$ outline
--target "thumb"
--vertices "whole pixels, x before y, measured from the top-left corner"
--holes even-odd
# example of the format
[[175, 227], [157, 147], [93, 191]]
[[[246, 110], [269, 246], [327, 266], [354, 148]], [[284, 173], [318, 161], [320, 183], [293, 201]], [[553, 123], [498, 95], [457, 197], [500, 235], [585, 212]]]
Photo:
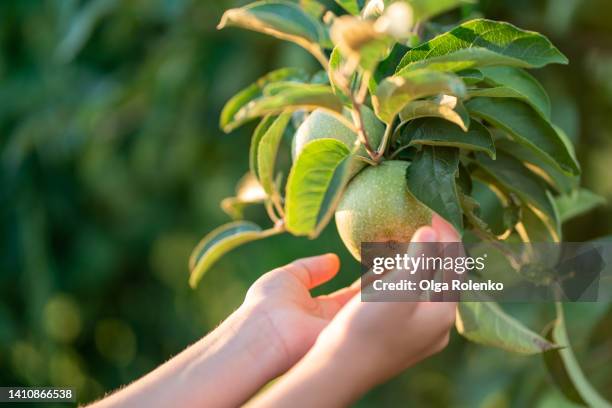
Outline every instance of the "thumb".
[[288, 274], [293, 276], [308, 289], [314, 288], [332, 279], [338, 273], [340, 265], [340, 261], [337, 255], [332, 253], [299, 259], [274, 271], [274, 274]]

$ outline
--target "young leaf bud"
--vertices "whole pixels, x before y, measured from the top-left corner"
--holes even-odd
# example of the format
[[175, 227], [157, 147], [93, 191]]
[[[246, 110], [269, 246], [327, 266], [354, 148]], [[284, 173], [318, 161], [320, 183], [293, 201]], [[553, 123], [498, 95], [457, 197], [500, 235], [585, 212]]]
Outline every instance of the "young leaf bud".
[[367, 19], [377, 18], [383, 14], [385, 6], [383, 0], [370, 0], [364, 8], [362, 12], [362, 18]]
[[401, 40], [408, 39], [411, 35], [414, 21], [412, 8], [406, 3], [400, 1], [392, 4], [387, 8], [382, 16], [378, 18], [375, 24], [375, 29], [377, 32], [386, 34], [396, 39]]
[[337, 45], [344, 56], [348, 58], [354, 57], [359, 58], [359, 52], [363, 46], [381, 36], [375, 31], [371, 21], [363, 20], [350, 16], [342, 16], [335, 19], [330, 33], [332, 41]]

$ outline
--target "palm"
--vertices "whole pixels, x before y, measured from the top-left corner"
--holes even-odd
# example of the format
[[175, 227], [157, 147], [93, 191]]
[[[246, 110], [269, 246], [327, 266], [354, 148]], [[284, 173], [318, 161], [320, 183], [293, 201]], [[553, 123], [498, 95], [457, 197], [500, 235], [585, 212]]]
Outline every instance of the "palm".
[[313, 298], [309, 290], [333, 278], [339, 269], [338, 259], [334, 256], [324, 256], [302, 260], [282, 268], [277, 269], [265, 275], [254, 284], [247, 295], [247, 301], [255, 304], [259, 311], [268, 319], [286, 350], [289, 367], [301, 358], [312, 345], [319, 334], [346, 302], [356, 293], [357, 289], [351, 288], [345, 288], [332, 294]]

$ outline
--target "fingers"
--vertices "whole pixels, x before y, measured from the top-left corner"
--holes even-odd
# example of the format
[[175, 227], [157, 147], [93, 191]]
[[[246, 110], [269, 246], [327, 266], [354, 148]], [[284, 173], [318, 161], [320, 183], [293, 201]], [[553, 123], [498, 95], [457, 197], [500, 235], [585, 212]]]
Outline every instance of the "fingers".
[[[456, 258], [465, 256], [465, 252], [462, 244], [460, 235], [453, 226], [437, 214], [434, 214], [432, 221], [432, 226], [438, 233], [440, 238], [440, 242], [448, 244], [442, 246], [442, 252], [441, 256]], [[459, 300], [460, 293], [452, 291], [446, 291], [442, 293], [434, 294], [430, 300], [439, 301], [453, 302]], [[450, 287], [454, 279], [461, 279], [464, 275], [455, 273], [454, 270], [443, 268], [440, 272], [440, 277], [441, 281], [446, 282]]]
[[[439, 238], [438, 233], [431, 227], [425, 226], [420, 228], [414, 233], [407, 251], [409, 256], [413, 258], [427, 257], [436, 255], [437, 247], [436, 243], [438, 242]], [[429, 271], [425, 265], [420, 265], [418, 271], [397, 270], [390, 272], [388, 280], [397, 281], [404, 279], [424, 278], [429, 275], [432, 271]]]
[[332, 279], [339, 271], [340, 263], [338, 256], [332, 253], [328, 254], [299, 259], [279, 269], [282, 273], [286, 273], [291, 275], [298, 279], [306, 288], [311, 289], [316, 287]]
[[329, 294], [320, 296], [317, 298], [327, 300], [332, 300], [338, 304], [343, 305], [354, 296], [359, 293], [360, 287], [359, 285], [350, 285], [352, 286], [342, 288]]
[[439, 241], [438, 231], [434, 228], [427, 226], [425, 226], [418, 229], [413, 235], [411, 242], [414, 243], [430, 243]]
[[433, 337], [436, 337], [449, 331], [455, 323], [456, 311], [456, 304], [452, 302], [422, 302], [419, 305], [418, 322], [414, 323], [422, 326], [423, 330], [428, 330]]
[[455, 322], [456, 308], [454, 303], [440, 302], [423, 302], [418, 305], [418, 309], [409, 323], [410, 327], [419, 327], [419, 338], [414, 342], [413, 346], [420, 351], [416, 354], [420, 356], [419, 360], [437, 353], [443, 350], [448, 343], [450, 332]]
[[351, 299], [357, 294], [359, 294], [360, 286], [351, 286], [340, 289], [330, 294], [318, 296], [315, 300], [319, 301], [321, 317], [330, 319]]
[[460, 236], [453, 226], [437, 214], [434, 214], [432, 218], [432, 226], [439, 236], [439, 242], [461, 242]]

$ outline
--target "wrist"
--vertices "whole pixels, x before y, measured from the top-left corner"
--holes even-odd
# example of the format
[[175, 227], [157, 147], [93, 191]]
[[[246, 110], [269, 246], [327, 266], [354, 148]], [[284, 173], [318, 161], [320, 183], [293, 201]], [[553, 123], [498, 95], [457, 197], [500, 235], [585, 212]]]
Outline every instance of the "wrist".
[[284, 350], [272, 325], [266, 314], [257, 308], [249, 305], [242, 305], [233, 312], [223, 323], [208, 336], [201, 340], [201, 361], [209, 361], [215, 359], [233, 362], [236, 367], [240, 366], [239, 371], [246, 375], [255, 376], [264, 379], [264, 383], [282, 373], [282, 367], [285, 355]]
[[328, 342], [325, 338], [317, 341], [308, 353], [285, 375], [268, 391], [252, 402], [252, 407], [283, 406], [294, 406], [298, 400], [298, 406], [349, 406], [371, 387], [371, 382], [369, 362], [362, 361], [364, 357], [354, 353], [349, 347], [344, 348], [342, 342]]
[[[238, 406], [242, 404], [271, 379], [278, 375], [280, 355], [274, 345], [267, 325], [262, 317], [248, 309], [241, 307], [233, 313], [217, 328], [208, 335], [144, 377], [117, 393], [101, 402], [99, 406], [146, 406], [150, 407], [181, 406]], [[231, 387], [219, 386], [231, 383]]]
[[373, 368], [373, 361], [367, 350], [364, 350], [358, 343], [346, 338], [331, 338], [327, 339], [323, 338], [322, 341], [316, 343], [312, 350], [312, 359], [320, 361], [330, 368], [331, 373], [330, 376], [339, 376], [343, 378], [352, 385], [353, 391], [358, 392], [370, 383], [370, 374]]
[[367, 338], [351, 336], [347, 330], [337, 330], [331, 331], [323, 330], [312, 350], [312, 354], [329, 362], [343, 376], [349, 379], [356, 393], [363, 393], [386, 379], [387, 363], [389, 357], [388, 350], [382, 350], [377, 342], [369, 342]]
[[289, 367], [287, 362], [288, 358], [286, 347], [281, 339], [275, 326], [265, 310], [257, 305], [242, 304], [232, 315], [234, 333], [234, 337], [240, 339], [235, 346], [245, 352], [245, 359], [250, 359], [260, 372], [265, 374], [270, 379], [274, 378], [286, 371]]
[[[172, 378], [173, 384], [189, 396], [186, 405], [237, 406], [242, 404], [261, 387], [281, 373], [280, 369], [282, 360], [264, 317], [249, 308], [241, 306], [228, 317], [223, 323], [207, 336], [188, 349], [185, 354], [177, 356], [184, 364], [177, 362], [180, 368]], [[232, 384], [231, 388], [219, 387], [219, 384]]]

